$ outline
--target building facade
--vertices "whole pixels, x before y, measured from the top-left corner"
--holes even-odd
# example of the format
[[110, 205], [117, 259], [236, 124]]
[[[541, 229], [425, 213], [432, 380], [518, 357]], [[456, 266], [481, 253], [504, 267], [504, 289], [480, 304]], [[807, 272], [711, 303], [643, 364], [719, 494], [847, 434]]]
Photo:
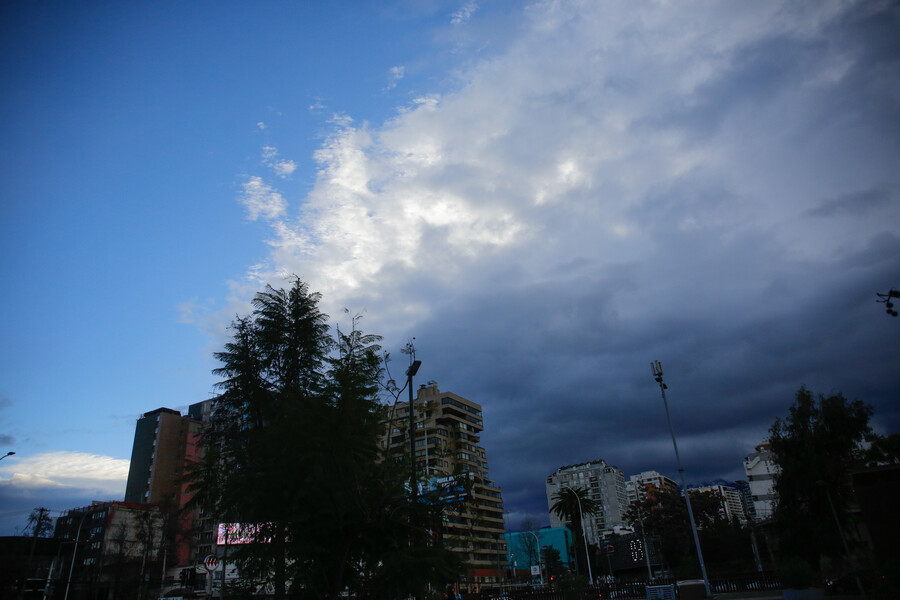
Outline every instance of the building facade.
[[185, 449], [191, 421], [182, 416], [179, 411], [166, 408], [159, 408], [142, 415], [137, 421], [128, 478], [126, 485], [125, 502], [148, 503], [159, 505], [177, 505], [184, 465]]
[[713, 492], [721, 498], [720, 515], [730, 522], [736, 518], [742, 524], [747, 524], [747, 517], [744, 510], [744, 505], [741, 492], [737, 487], [733, 487], [728, 485], [717, 484], [688, 489], [692, 493]]
[[195, 562], [196, 554], [194, 514], [183, 509], [191, 496], [184, 476], [189, 464], [198, 460], [200, 455], [201, 420], [190, 414], [182, 416], [179, 411], [167, 408], [159, 408], [142, 415], [137, 421], [125, 496], [125, 502], [150, 504], [160, 507], [176, 525], [166, 528], [174, 554], [166, 560], [177, 565], [189, 565]]
[[[586, 515], [584, 522], [585, 536], [589, 544], [599, 544], [601, 540], [613, 534], [616, 528], [626, 525], [624, 517], [628, 507], [624, 475], [622, 471], [602, 460], [560, 467], [557, 471], [546, 478], [545, 488], [549, 507], [555, 503], [554, 497], [563, 487], [588, 489], [588, 496], [599, 505], [600, 509], [595, 515]], [[556, 514], [550, 511], [551, 528], [566, 525]]]
[[54, 586], [56, 590], [71, 589], [70, 597], [113, 598], [147, 595], [149, 588], [156, 590], [161, 584], [162, 563], [165, 559], [165, 515], [157, 505], [114, 501], [110, 502], [94, 502], [89, 506], [72, 509], [57, 519], [54, 536], [60, 543], [62, 563]]
[[[459, 554], [469, 567], [463, 587], [471, 592], [478, 592], [483, 585], [494, 586], [501, 582], [506, 568], [506, 546], [501, 489], [490, 477], [485, 449], [480, 445], [480, 436], [484, 428], [481, 405], [451, 392], [441, 392], [435, 381], [419, 387], [414, 401], [414, 439], [416, 470], [426, 485], [436, 485], [452, 476], [469, 478], [471, 490], [460, 510], [450, 510], [443, 524], [442, 536], [445, 544]], [[381, 445], [388, 454], [402, 455], [409, 450], [409, 402], [396, 402]]]
[[[548, 547], [554, 549], [559, 553], [560, 567], [566, 569], [573, 568], [573, 557], [569, 554], [574, 542], [571, 531], [566, 527], [547, 527], [538, 529], [506, 533], [505, 537], [507, 545], [507, 562], [514, 573], [517, 581], [525, 581], [533, 583], [548, 583], [553, 565], [547, 565], [544, 549]], [[537, 566], [537, 574], [533, 572]]]
[[663, 475], [656, 471], [644, 471], [637, 475], [632, 475], [626, 483], [626, 488], [627, 500], [629, 504], [636, 501], [646, 499], [648, 494], [660, 489], [667, 488], [674, 490], [678, 487], [675, 481], [668, 477]]
[[744, 468], [748, 483], [753, 504], [754, 520], [759, 521], [765, 521], [772, 517], [776, 501], [774, 489], [775, 479], [780, 470], [776, 463], [769, 442], [763, 442], [755, 447], [755, 451], [744, 458]]

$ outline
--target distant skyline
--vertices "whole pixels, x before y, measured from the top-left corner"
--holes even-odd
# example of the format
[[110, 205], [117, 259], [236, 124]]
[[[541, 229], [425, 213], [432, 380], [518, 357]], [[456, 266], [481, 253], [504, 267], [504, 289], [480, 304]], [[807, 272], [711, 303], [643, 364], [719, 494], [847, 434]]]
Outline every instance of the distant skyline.
[[20, 2], [0, 5], [0, 182], [4, 191], [0, 211], [0, 453], [17, 452], [0, 461], [0, 536], [20, 531], [35, 506], [58, 511], [123, 496], [136, 419], [159, 406], [182, 410], [214, 393], [213, 354], [227, 341], [229, 323], [267, 282], [279, 288], [295, 273], [323, 295], [322, 308], [338, 325], [357, 312], [403, 371], [401, 348], [413, 336], [422, 365], [416, 383], [431, 381], [484, 406], [483, 442], [513, 530], [527, 517], [548, 522], [543, 480], [560, 466], [602, 459], [631, 475], [651, 469], [675, 477], [675, 458], [650, 361], [662, 360], [679, 446], [689, 482], [741, 478], [743, 457], [764, 439], [774, 418], [786, 415], [799, 386], [869, 402], [877, 433], [900, 433], [899, 320], [886, 315], [875, 294], [900, 287], [900, 6], [894, 1], [753, 2], [423, 1], [349, 2], [324, 3], [162, 2], [136, 5]]

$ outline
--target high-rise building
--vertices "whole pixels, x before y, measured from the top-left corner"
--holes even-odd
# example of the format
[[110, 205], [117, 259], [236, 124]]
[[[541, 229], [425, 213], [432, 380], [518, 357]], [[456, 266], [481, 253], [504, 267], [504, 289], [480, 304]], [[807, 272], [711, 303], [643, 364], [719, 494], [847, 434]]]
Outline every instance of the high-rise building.
[[763, 521], [768, 519], [772, 516], [776, 500], [774, 490], [775, 478], [780, 470], [774, 459], [770, 444], [766, 441], [756, 446], [754, 452], [746, 456], [744, 460], [744, 468], [749, 485], [754, 508], [755, 520]]
[[[501, 583], [506, 566], [506, 546], [501, 489], [488, 475], [488, 463], [485, 450], [480, 444], [480, 435], [484, 428], [481, 405], [451, 392], [441, 392], [434, 381], [420, 387], [414, 400], [414, 419], [416, 471], [433, 484], [452, 476], [465, 476], [471, 481], [471, 494], [459, 510], [451, 510], [444, 523], [442, 532], [444, 543], [459, 553], [469, 567], [463, 586], [471, 592], [479, 592], [483, 585], [492, 586]], [[409, 451], [409, 402], [397, 402], [382, 445], [390, 453], [402, 454]]]
[[180, 494], [185, 464], [185, 456], [191, 441], [189, 435], [197, 432], [196, 428], [197, 422], [187, 417], [183, 417], [179, 411], [167, 408], [159, 408], [146, 413], [137, 421], [125, 496], [125, 502], [146, 503], [162, 506], [177, 506]]
[[125, 502], [150, 504], [160, 507], [174, 523], [167, 526], [167, 531], [175, 548], [175, 556], [170, 559], [179, 565], [192, 564], [196, 558], [196, 551], [192, 552], [194, 523], [192, 514], [184, 511], [184, 506], [191, 497], [184, 476], [186, 467], [200, 457], [200, 419], [189, 415], [182, 416], [179, 411], [167, 408], [159, 408], [144, 414], [137, 421], [125, 496]]
[[747, 517], [744, 510], [741, 491], [737, 487], [733, 487], [729, 485], [715, 484], [716, 485], [703, 486], [689, 489], [690, 493], [701, 492], [713, 492], [721, 498], [722, 502], [720, 509], [720, 516], [729, 521], [736, 519], [743, 524], [747, 524]]
[[626, 483], [626, 487], [627, 499], [629, 504], [636, 501], [645, 499], [648, 493], [665, 488], [675, 490], [678, 486], [674, 480], [655, 471], [644, 471], [637, 475], [632, 475]]
[[738, 480], [734, 482], [740, 495], [744, 513], [748, 521], [756, 521], [757, 518], [751, 490], [748, 482], [743, 480]]
[[[585, 515], [584, 523], [585, 535], [588, 543], [599, 544], [601, 540], [615, 532], [615, 527], [625, 525], [624, 518], [628, 505], [623, 471], [614, 466], [610, 466], [603, 459], [594, 461], [561, 467], [554, 473], [547, 477], [545, 486], [549, 507], [555, 503], [554, 497], [563, 487], [576, 488], [584, 488], [588, 490], [587, 496], [599, 505], [600, 509], [595, 515]], [[550, 511], [550, 527], [566, 525], [556, 514]]]

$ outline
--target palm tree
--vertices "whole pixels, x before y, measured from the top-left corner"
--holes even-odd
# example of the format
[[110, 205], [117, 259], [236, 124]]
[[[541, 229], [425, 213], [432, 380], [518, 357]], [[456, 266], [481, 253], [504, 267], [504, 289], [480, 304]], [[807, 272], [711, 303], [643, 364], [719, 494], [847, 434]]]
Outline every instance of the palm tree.
[[[565, 485], [552, 495], [554, 503], [550, 508], [562, 521], [566, 522], [568, 527], [575, 532], [576, 542], [576, 548], [581, 548], [585, 546], [583, 542], [583, 517], [592, 515], [600, 512], [601, 506], [597, 501], [589, 497], [587, 487], [572, 488]], [[585, 555], [584, 563], [578, 562], [586, 565], [589, 558]]]

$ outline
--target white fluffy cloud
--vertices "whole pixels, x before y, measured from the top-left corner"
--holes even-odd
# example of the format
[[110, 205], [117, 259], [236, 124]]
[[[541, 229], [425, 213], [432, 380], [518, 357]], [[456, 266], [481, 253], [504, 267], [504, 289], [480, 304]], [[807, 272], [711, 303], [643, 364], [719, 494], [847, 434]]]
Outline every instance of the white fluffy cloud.
[[[495, 261], [536, 273], [577, 257], [606, 263], [639, 260], [661, 247], [668, 230], [704, 236], [737, 236], [763, 230], [798, 254], [831, 252], [818, 241], [820, 223], [810, 226], [799, 217], [832, 197], [865, 189], [874, 175], [862, 157], [847, 156], [843, 176], [822, 182], [820, 162], [837, 159], [839, 140], [868, 134], [857, 124], [835, 123], [823, 129], [815, 110], [826, 96], [838, 92], [860, 49], [829, 47], [828, 34], [844, 5], [835, 3], [804, 7], [777, 3], [716, 5], [552, 2], [532, 5], [523, 35], [504, 52], [471, 68], [458, 92], [415, 104], [378, 129], [350, 124], [339, 128], [317, 154], [319, 177], [296, 226], [278, 223], [281, 247], [273, 270], [306, 273], [319, 288], [343, 296], [355, 289], [387, 290], [396, 284], [395, 276], [416, 277], [426, 272], [449, 283], [474, 283], [471, 273]], [[281, 197], [256, 177], [250, 181], [251, 215], [282, 213]], [[897, 214], [893, 203], [870, 215], [863, 228]], [[315, 249], [293, 242], [298, 234], [315, 238]], [[862, 247], [866, 240], [847, 238], [844, 243]]]
[[240, 199], [247, 211], [248, 218], [254, 221], [261, 218], [268, 220], [274, 220], [284, 215], [287, 204], [283, 197], [276, 189], [265, 183], [260, 176], [252, 176], [243, 184]]
[[473, 0], [467, 0], [461, 7], [452, 13], [451, 18], [451, 23], [454, 25], [462, 24], [470, 20], [478, 7], [477, 3]]
[[130, 461], [81, 452], [58, 451], [35, 455], [25, 458], [11, 457], [0, 462], [0, 504], [5, 508], [0, 515], [0, 530], [10, 533], [23, 530], [30, 511], [40, 505], [49, 509], [54, 517], [62, 511], [89, 504], [92, 500], [123, 500]]
[[4, 475], [5, 484], [24, 489], [44, 486], [99, 489], [109, 493], [124, 494], [124, 484], [127, 478], [129, 461], [110, 457], [78, 452], [59, 451], [35, 455], [12, 462], [4, 461], [0, 465], [0, 474]]
[[389, 75], [389, 81], [386, 89], [390, 90], [396, 87], [398, 82], [404, 78], [405, 74], [405, 66], [395, 66], [391, 67]]

